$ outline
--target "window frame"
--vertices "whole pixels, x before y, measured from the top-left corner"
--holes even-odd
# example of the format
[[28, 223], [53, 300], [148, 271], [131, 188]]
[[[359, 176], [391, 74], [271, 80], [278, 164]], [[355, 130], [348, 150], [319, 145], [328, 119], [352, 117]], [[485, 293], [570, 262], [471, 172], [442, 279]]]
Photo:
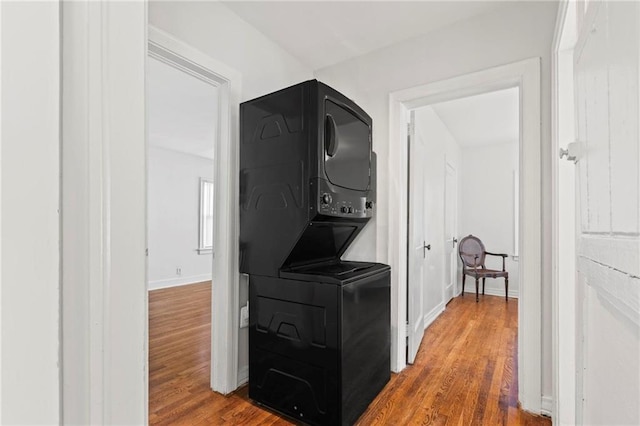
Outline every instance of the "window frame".
[[[198, 246], [197, 251], [200, 255], [213, 253], [213, 234], [211, 237], [211, 246], [205, 246], [205, 237], [204, 233], [205, 229], [205, 224], [207, 213], [205, 210], [205, 188], [207, 185], [211, 185], [212, 196], [211, 199], [213, 202], [213, 192], [215, 189], [213, 179], [200, 177], [199, 184], [199, 217]], [[214, 210], [212, 204], [211, 209], [211, 218], [213, 218]], [[213, 226], [213, 220], [212, 221]]]

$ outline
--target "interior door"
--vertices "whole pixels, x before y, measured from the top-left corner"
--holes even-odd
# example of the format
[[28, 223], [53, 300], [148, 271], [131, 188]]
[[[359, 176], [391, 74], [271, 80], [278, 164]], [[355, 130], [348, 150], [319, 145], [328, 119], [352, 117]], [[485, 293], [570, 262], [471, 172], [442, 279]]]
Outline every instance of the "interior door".
[[408, 132], [408, 168], [409, 172], [408, 181], [408, 197], [409, 201], [408, 216], [408, 263], [407, 310], [408, 314], [407, 329], [408, 342], [407, 361], [411, 365], [414, 361], [424, 334], [423, 314], [423, 299], [425, 268], [428, 247], [425, 237], [424, 215], [425, 209], [425, 178], [423, 162], [425, 150], [425, 141], [415, 135], [415, 114], [411, 111], [411, 119]]
[[444, 245], [444, 260], [445, 264], [444, 271], [444, 299], [446, 304], [454, 295], [457, 274], [457, 231], [456, 227], [457, 223], [457, 174], [455, 169], [448, 161], [445, 166], [445, 200], [444, 204], [445, 208], [444, 217], [445, 240]]
[[[576, 328], [576, 424], [640, 424], [638, 372], [640, 367], [640, 210], [640, 145], [640, 99], [638, 80], [640, 65], [640, 5], [636, 2], [589, 1], [585, 14], [578, 12], [578, 39], [574, 52], [574, 82], [577, 143], [568, 145], [568, 159], [576, 161], [577, 204]], [[560, 315], [572, 314], [559, 308]]]

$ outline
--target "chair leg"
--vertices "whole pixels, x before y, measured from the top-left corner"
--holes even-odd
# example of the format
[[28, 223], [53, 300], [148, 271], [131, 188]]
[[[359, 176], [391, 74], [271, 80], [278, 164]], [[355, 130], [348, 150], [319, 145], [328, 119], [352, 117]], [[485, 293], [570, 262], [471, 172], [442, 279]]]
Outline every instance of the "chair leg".
[[505, 300], [508, 301], [508, 276], [506, 276], [505, 279]]
[[462, 278], [462, 289], [461, 296], [464, 296], [465, 284], [466, 274], [463, 273]]
[[485, 295], [485, 284], [486, 278], [483, 278], [482, 281], [482, 294]]
[[477, 278], [475, 279], [476, 291], [476, 302], [480, 301], [479, 300], [479, 279]]

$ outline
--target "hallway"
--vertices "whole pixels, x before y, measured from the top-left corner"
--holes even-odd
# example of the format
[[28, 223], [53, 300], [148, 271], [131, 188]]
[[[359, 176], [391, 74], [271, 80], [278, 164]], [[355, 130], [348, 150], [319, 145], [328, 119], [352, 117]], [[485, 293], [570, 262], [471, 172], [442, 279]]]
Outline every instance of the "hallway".
[[[525, 413], [517, 407], [517, 300], [493, 296], [482, 296], [479, 303], [470, 295], [452, 299], [443, 314], [428, 328], [414, 364], [399, 374], [392, 374], [392, 379], [359, 420], [358, 425], [416, 424], [481, 425], [503, 424], [516, 425], [551, 425], [550, 419]], [[149, 420], [151, 425], [181, 424], [220, 425], [252, 424], [287, 425], [291, 423], [276, 414], [266, 411], [249, 401], [246, 385], [226, 398], [209, 390], [210, 317], [211, 283], [204, 283], [153, 291], [149, 295], [149, 351], [150, 355], [149, 390]]]

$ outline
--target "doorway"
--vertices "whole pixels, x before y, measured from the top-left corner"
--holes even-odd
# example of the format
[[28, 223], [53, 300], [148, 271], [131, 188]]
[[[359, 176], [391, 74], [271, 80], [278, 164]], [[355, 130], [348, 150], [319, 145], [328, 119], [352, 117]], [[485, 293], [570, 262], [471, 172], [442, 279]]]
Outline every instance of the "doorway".
[[[210, 387], [215, 391], [226, 394], [236, 389], [238, 382], [238, 314], [239, 310], [238, 233], [236, 222], [238, 204], [237, 175], [238, 166], [237, 143], [238, 113], [232, 106], [240, 103], [240, 78], [237, 72], [168, 34], [149, 25], [148, 32], [148, 61], [157, 60], [198, 82], [215, 91], [217, 106], [210, 120], [216, 123], [214, 131], [216, 143], [203, 141], [196, 152], [213, 159], [210, 163], [210, 180], [203, 171], [194, 189], [197, 193], [198, 208], [191, 219], [198, 223], [198, 234], [188, 236], [197, 244], [191, 244], [192, 258], [209, 259], [211, 266], [208, 274], [211, 278], [211, 296], [210, 357]], [[180, 276], [186, 272], [180, 264], [168, 264], [167, 271]], [[208, 213], [199, 204], [212, 204], [215, 208]]]
[[200, 386], [209, 389], [211, 338], [211, 286], [213, 255], [213, 201], [214, 149], [216, 141], [219, 98], [217, 85], [199, 75], [188, 73], [161, 57], [150, 55], [147, 61], [146, 75], [147, 135], [147, 215], [149, 344], [148, 348], [149, 394], [149, 419], [152, 424], [171, 398], [166, 398], [178, 388], [193, 386], [189, 379], [196, 371], [203, 371]]
[[[519, 178], [518, 183], [520, 216], [518, 225], [520, 239], [518, 243], [519, 265], [519, 279], [522, 284], [518, 302], [518, 331], [519, 399], [524, 409], [539, 413], [541, 408], [541, 381], [542, 355], [540, 350], [541, 328], [541, 280], [540, 145], [540, 59], [534, 58], [527, 60], [392, 93], [390, 97], [390, 143], [400, 149], [390, 153], [390, 172], [394, 180], [407, 182], [407, 145], [400, 142], [407, 139], [407, 125], [410, 111], [419, 107], [445, 101], [514, 87], [518, 89], [520, 97], [519, 104], [520, 129], [519, 142]], [[390, 210], [389, 242], [389, 264], [398, 271], [392, 277], [392, 305], [397, 307], [392, 312], [392, 327], [397, 327], [399, 332], [392, 338], [392, 368], [397, 372], [405, 367], [405, 340], [411, 327], [398, 327], [407, 321], [407, 305], [399, 302], [407, 299], [407, 252], [396, 247], [406, 247], [408, 231], [405, 209]], [[406, 193], [392, 193], [389, 201], [391, 205], [407, 206]]]
[[[506, 253], [505, 266], [510, 275], [509, 295], [511, 304], [517, 304], [518, 290], [518, 192], [513, 189], [518, 185], [519, 95], [517, 88], [509, 88], [422, 106], [411, 111], [409, 157], [410, 171], [420, 170], [422, 174], [410, 173], [409, 180], [409, 222], [409, 239], [417, 242], [408, 248], [424, 245], [425, 260], [409, 254], [408, 299], [413, 302], [408, 308], [409, 318], [415, 318], [416, 300], [422, 298], [422, 311], [419, 315], [426, 329], [444, 310], [446, 305], [453, 297], [461, 294], [457, 241], [470, 233], [479, 237], [491, 252]], [[489, 279], [482, 293], [504, 298], [506, 290], [503, 281]], [[422, 332], [409, 338], [409, 363], [413, 363], [413, 356], [422, 338]], [[502, 269], [501, 258], [487, 257], [486, 264], [489, 269]], [[411, 273], [424, 263], [422, 276]], [[420, 205], [415, 198], [423, 194], [424, 199]], [[466, 292], [475, 292], [472, 284], [466, 287]], [[422, 229], [415, 224], [423, 224]]]

